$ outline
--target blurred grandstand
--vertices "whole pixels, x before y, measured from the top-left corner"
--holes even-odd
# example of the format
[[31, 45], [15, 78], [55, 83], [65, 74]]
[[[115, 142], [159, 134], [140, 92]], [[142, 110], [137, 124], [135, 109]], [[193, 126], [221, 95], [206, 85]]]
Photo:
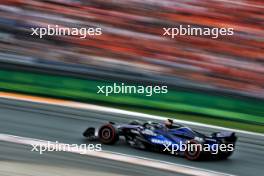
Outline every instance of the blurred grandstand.
[[[116, 80], [164, 83], [177, 87], [195, 88], [259, 98], [264, 98], [264, 2], [260, 0], [239, 0], [235, 1], [227, 0], [164, 0], [160, 1], [154, 0], [126, 0], [122, 1], [110, 0], [106, 1], [102, 0], [47, 0], [43, 1], [37, 0], [6, 0], [0, 2], [0, 67], [12, 69], [28, 69], [53, 72], [59, 74], [70, 74], [75, 76], [90, 77], [97, 79], [111, 79]], [[196, 27], [232, 27], [235, 31], [234, 36], [224, 36], [214, 39], [204, 36], [178, 36], [174, 39], [166, 38], [163, 35], [162, 27], [175, 27], [181, 24], [185, 25], [189, 24]], [[101, 27], [103, 32], [102, 36], [91, 37], [84, 39], [72, 36], [48, 36], [41, 39], [30, 35], [32, 27], [45, 27], [49, 24], [70, 27]]]

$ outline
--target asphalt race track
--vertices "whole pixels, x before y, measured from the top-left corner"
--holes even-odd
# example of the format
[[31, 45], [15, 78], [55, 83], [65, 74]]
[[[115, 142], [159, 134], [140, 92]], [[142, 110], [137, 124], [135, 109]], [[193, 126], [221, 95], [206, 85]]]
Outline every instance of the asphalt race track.
[[41, 176], [52, 175], [75, 176], [81, 176], [85, 175], [98, 176], [117, 176], [126, 175], [130, 176], [145, 175], [150, 176], [156, 174], [163, 176], [174, 175], [173, 173], [165, 172], [160, 170], [156, 170], [151, 168], [129, 165], [124, 163], [101, 159], [94, 157], [89, 157], [82, 155], [78, 155], [65, 152], [51, 152], [41, 155], [37, 153], [29, 151], [32, 149], [28, 146], [26, 146], [3, 142], [0, 142], [0, 149], [1, 153], [0, 160], [0, 175], [9, 176], [19, 175], [26, 176]]
[[[25, 102], [5, 99], [0, 99], [0, 133], [52, 141], [58, 141], [62, 143], [77, 144], [88, 143], [81, 135], [84, 130], [90, 126], [98, 126], [108, 121], [121, 122], [127, 122], [136, 118], [131, 116], [123, 117], [104, 112], [83, 110]], [[106, 175], [110, 176], [119, 175], [174, 175], [164, 171], [113, 161], [79, 155], [63, 152], [51, 152], [40, 155], [35, 152], [31, 152], [31, 147], [5, 142], [0, 142], [0, 173], [7, 176], [12, 175], [19, 175], [18, 170], [21, 175], [35, 175], [42, 172], [51, 173], [64, 173], [64, 175], [84, 175], [84, 173], [91, 175]], [[263, 171], [263, 163], [264, 153], [263, 149], [264, 143], [264, 137], [244, 134], [238, 134], [239, 138], [234, 155], [227, 160], [221, 161], [210, 161], [194, 162], [178, 157], [162, 154], [138, 150], [131, 148], [121, 141], [114, 146], [101, 146], [105, 150], [132, 155], [161, 160], [174, 163], [186, 165], [236, 175], [255, 176], [262, 175]], [[206, 133], [210, 133], [213, 131], [220, 131], [211, 129], [198, 127], [193, 127], [198, 131]], [[137, 118], [143, 120], [142, 118]]]

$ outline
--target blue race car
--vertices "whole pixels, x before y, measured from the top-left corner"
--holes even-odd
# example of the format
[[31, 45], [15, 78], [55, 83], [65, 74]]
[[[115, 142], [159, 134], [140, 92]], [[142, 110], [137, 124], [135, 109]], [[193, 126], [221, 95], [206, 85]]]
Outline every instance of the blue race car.
[[116, 124], [112, 122], [103, 125], [98, 128], [91, 127], [85, 130], [83, 134], [88, 140], [98, 140], [104, 144], [113, 145], [123, 136], [127, 144], [135, 148], [154, 151], [159, 152], [163, 152], [171, 154], [176, 155], [182, 156], [190, 160], [213, 159], [225, 159], [229, 157], [233, 153], [235, 145], [237, 138], [234, 132], [217, 132], [213, 133], [209, 136], [200, 133], [188, 127], [173, 123], [173, 120], [168, 119], [163, 123], [151, 122], [147, 122], [143, 123], [139, 121], [133, 121], [127, 124]]

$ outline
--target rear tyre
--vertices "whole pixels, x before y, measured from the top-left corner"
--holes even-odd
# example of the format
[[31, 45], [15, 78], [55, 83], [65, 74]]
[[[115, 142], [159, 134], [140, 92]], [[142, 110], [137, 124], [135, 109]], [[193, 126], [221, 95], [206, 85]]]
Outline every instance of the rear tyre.
[[105, 125], [104, 125], [99, 129], [98, 134], [99, 139], [103, 144], [107, 144], [109, 145], [113, 144], [117, 142], [119, 138], [116, 128], [111, 124], [107, 124]]
[[198, 142], [194, 140], [190, 140], [186, 145], [187, 147], [184, 153], [184, 155], [188, 160], [197, 161], [195, 160], [200, 160], [202, 157], [202, 144], [201, 144]]

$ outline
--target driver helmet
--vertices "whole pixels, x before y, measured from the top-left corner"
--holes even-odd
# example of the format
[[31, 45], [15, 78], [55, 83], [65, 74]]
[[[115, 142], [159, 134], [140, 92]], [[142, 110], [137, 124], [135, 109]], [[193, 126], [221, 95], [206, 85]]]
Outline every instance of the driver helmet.
[[171, 128], [173, 124], [173, 120], [169, 119], [166, 119], [164, 123], [167, 128]]

